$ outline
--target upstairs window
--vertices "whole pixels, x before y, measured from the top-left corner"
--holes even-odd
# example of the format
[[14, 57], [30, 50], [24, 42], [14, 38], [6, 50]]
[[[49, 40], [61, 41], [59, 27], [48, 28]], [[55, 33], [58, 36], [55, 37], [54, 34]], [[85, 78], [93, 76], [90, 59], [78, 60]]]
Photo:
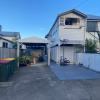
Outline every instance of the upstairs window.
[[79, 25], [79, 19], [77, 18], [67, 18], [65, 21], [65, 25]]

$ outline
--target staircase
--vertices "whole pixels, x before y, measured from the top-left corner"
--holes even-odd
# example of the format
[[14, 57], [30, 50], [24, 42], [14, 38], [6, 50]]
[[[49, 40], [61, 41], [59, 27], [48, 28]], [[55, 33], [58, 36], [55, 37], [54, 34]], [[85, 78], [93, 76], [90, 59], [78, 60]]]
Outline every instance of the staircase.
[[[99, 38], [98, 38], [90, 32], [88, 32], [91, 36], [98, 40], [100, 40], [100, 36], [98, 35]], [[97, 33], [98, 33], [98, 32], [97, 31]], [[99, 34], [100, 34], [100, 33], [99, 32]]]

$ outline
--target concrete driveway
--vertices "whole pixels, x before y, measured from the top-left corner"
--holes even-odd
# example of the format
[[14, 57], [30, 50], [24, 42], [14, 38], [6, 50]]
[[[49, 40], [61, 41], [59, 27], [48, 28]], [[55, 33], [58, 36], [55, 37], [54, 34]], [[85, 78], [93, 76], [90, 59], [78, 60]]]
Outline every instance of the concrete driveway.
[[18, 69], [14, 74], [9, 80], [8, 82], [1, 82], [0, 85], [0, 100], [100, 100], [100, 81], [99, 79], [91, 80], [65, 80], [63, 81], [59, 80], [50, 68], [49, 66], [45, 65], [39, 65], [35, 67], [27, 67]]
[[100, 79], [100, 73], [98, 73], [89, 69], [85, 68], [84, 66], [80, 66], [72, 65], [62, 66], [58, 65], [53, 62], [52, 61], [50, 66], [53, 71], [55, 74], [59, 79], [60, 80], [68, 80], [83, 79]]

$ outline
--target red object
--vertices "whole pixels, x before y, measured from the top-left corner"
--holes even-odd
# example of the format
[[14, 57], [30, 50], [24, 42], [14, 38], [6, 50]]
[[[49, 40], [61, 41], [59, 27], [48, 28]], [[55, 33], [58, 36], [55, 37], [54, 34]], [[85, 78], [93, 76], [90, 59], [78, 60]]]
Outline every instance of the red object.
[[12, 60], [0, 60], [0, 63], [7, 63], [11, 61]]

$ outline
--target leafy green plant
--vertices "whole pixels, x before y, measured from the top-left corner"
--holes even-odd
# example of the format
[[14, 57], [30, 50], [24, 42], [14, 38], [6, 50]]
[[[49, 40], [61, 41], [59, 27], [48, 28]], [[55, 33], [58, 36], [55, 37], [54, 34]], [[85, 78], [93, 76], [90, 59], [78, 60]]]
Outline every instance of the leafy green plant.
[[97, 49], [97, 43], [98, 41], [97, 40], [87, 39], [86, 38], [85, 45], [85, 52], [88, 53], [97, 53], [98, 52]]
[[[12, 41], [14, 42], [12, 42], [13, 44], [13, 48], [15, 48], [16, 50], [17, 46], [17, 40], [19, 39], [16, 34], [15, 32], [14, 37]], [[21, 43], [19, 47], [22, 48], [22, 44]]]
[[21, 63], [26, 64], [27, 58], [26, 60], [26, 56], [21, 56], [23, 57], [19, 57], [19, 63], [21, 64], [23, 64]]
[[29, 64], [31, 61], [31, 57], [29, 56], [26, 57], [27, 64]]
[[14, 34], [13, 44], [13, 48], [17, 48], [17, 42], [18, 38], [16, 34]]
[[18, 68], [17, 64], [18, 64], [19, 57], [16, 56], [15, 58], [14, 65], [14, 70], [17, 70]]

